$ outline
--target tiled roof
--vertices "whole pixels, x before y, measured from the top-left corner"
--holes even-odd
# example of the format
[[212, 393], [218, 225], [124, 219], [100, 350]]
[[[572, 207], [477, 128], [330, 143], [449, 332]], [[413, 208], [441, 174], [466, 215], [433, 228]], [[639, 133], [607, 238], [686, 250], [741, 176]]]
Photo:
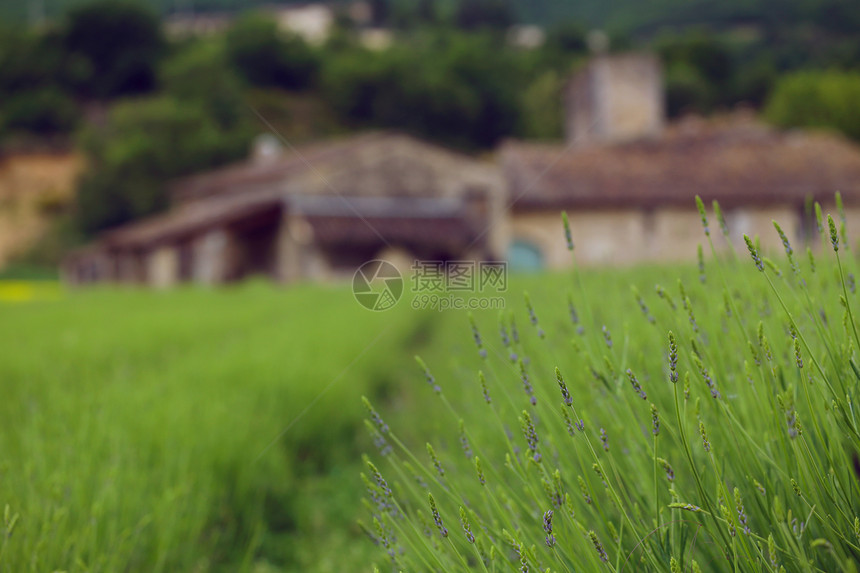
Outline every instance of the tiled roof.
[[320, 161], [329, 160], [349, 153], [358, 147], [383, 138], [386, 134], [375, 132], [338, 140], [309, 144], [285, 150], [281, 157], [255, 161], [250, 160], [177, 180], [171, 184], [171, 192], [175, 202], [207, 197], [231, 191], [236, 192], [262, 185], [269, 185], [299, 173], [305, 172]]
[[626, 143], [575, 147], [508, 142], [500, 149], [500, 161], [508, 183], [514, 210], [549, 208], [645, 208], [662, 205], [691, 206], [693, 197], [698, 194], [708, 201], [715, 199], [725, 206], [783, 203], [801, 204], [809, 195], [818, 200], [829, 200], [840, 190], [848, 203], [860, 203], [860, 147], [832, 134], [774, 130], [748, 119], [735, 117], [716, 121], [688, 120], [677, 123], [659, 138]]
[[280, 156], [259, 160], [249, 160], [230, 166], [177, 180], [171, 184], [171, 192], [174, 203], [226, 194], [245, 193], [277, 184], [304, 175], [314, 175], [324, 180], [337, 178], [344, 169], [348, 172], [361, 162], [362, 149], [372, 149], [385, 154], [408, 146], [418, 155], [431, 153], [446, 160], [455, 169], [459, 166], [468, 167], [482, 162], [396, 132], [370, 132], [362, 134], [299, 146], [285, 148]]
[[254, 193], [254, 194], [217, 198], [196, 202], [176, 208], [163, 214], [150, 217], [120, 227], [114, 230], [103, 233], [100, 238], [100, 244], [106, 247], [136, 248], [164, 241], [171, 241], [201, 230], [222, 224], [226, 224], [273, 209], [281, 208], [283, 202], [281, 198], [273, 194]]

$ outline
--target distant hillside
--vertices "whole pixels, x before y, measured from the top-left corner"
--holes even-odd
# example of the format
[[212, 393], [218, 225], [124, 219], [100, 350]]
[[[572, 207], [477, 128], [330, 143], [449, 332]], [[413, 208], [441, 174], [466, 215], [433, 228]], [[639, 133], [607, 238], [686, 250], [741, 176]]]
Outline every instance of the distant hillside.
[[[509, 0], [521, 21], [548, 25], [573, 19], [593, 27], [606, 27], [626, 31], [651, 31], [661, 26], [709, 25], [719, 27], [750, 23], [813, 21], [825, 27], [849, 28], [860, 26], [860, 4], [853, 0], [650, 0], [646, 2], [636, 0]], [[236, 11], [266, 4], [307, 3], [308, 0], [133, 0], [149, 5], [164, 15], [180, 11]], [[0, 0], [0, 19], [7, 24], [24, 22], [41, 11], [49, 19], [56, 18], [73, 5], [84, 3], [88, 0]], [[416, 0], [390, 0], [393, 2], [413, 2]], [[448, 3], [453, 0], [435, 0], [440, 3]]]

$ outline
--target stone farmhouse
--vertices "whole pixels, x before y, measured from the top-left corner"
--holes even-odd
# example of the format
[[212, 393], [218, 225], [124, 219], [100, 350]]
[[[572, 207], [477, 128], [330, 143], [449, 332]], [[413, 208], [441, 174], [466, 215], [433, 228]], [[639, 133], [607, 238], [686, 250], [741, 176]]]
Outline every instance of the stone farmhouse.
[[371, 133], [282, 153], [260, 150], [249, 162], [177, 181], [172, 190], [172, 209], [166, 213], [106, 232], [95, 244], [71, 254], [64, 265], [64, 275], [69, 282], [111, 281], [169, 286], [179, 282], [225, 283], [260, 274], [282, 282], [304, 279], [322, 280], [350, 275], [365, 261], [380, 257], [407, 265], [413, 260], [496, 259], [502, 251], [503, 184], [497, 167], [395, 133]]
[[737, 112], [712, 120], [689, 118], [666, 125], [660, 62], [650, 54], [597, 55], [576, 73], [564, 90], [567, 140], [557, 144], [507, 140], [488, 161], [457, 154], [397, 133], [374, 133], [282, 151], [264, 145], [247, 162], [174, 182], [171, 209], [166, 213], [106, 232], [95, 244], [69, 255], [62, 272], [69, 283], [112, 281], [167, 286], [180, 282], [223, 283], [261, 274], [283, 282], [348, 277], [364, 261], [380, 257], [407, 265], [412, 260], [508, 260], [513, 269], [561, 268], [572, 263], [562, 235], [559, 212], [569, 213], [578, 262], [597, 266], [692, 259], [704, 237], [693, 197], [720, 201], [733, 241], [740, 243], [741, 234], [759, 235], [765, 250], [781, 246], [771, 223], [776, 218], [797, 245], [809, 240], [816, 227], [809, 209], [814, 200], [831, 210], [835, 191], [843, 193], [849, 229], [860, 224], [860, 148], [835, 135], [795, 131], [785, 132], [759, 124], [750, 113]]

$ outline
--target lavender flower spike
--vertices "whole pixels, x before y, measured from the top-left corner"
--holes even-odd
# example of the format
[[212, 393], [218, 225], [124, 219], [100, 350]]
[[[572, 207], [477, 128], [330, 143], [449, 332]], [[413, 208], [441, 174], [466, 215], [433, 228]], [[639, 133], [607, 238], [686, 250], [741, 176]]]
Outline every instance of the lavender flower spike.
[[558, 386], [559, 386], [563, 399], [566, 406], [572, 406], [572, 399], [570, 395], [560, 370], [556, 366], [555, 370]]
[[439, 530], [440, 534], [443, 538], [448, 538], [448, 530], [444, 526], [442, 521], [441, 516], [437, 508], [435, 500], [432, 494], [428, 492], [428, 498], [432, 514], [436, 525]]
[[549, 510], [544, 513], [543, 520], [543, 527], [546, 534], [545, 541], [548, 547], [553, 548], [556, 542], [556, 540], [553, 534], [552, 522], [553, 514], [553, 510]]
[[381, 434], [385, 434], [389, 432], [389, 427], [382, 419], [379, 415], [373, 408], [369, 401], [366, 397], [362, 396], [362, 401], [370, 416], [372, 422], [377, 428]]
[[628, 368], [626, 371], [626, 373], [633, 387], [637, 392], [642, 399], [645, 400], [647, 399], [647, 395], [642, 388], [632, 370]]
[[437, 394], [441, 394], [441, 388], [436, 382], [434, 377], [430, 371], [426, 364], [417, 354], [414, 358], [423, 371], [425, 378], [427, 382]]

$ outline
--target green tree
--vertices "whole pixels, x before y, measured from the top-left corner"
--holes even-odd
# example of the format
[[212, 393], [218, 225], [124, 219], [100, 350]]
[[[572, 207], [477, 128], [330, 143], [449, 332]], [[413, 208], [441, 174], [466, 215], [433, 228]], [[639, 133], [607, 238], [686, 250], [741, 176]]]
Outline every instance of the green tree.
[[39, 34], [28, 31], [10, 31], [0, 36], [0, 132], [11, 133], [24, 132], [39, 135], [52, 135], [70, 132], [76, 125], [80, 112], [71, 92], [89, 75], [89, 65], [79, 57], [64, 52], [57, 34], [53, 32]]
[[387, 87], [397, 87], [401, 71], [396, 57], [397, 49], [376, 53], [358, 47], [338, 52], [332, 52], [326, 59], [321, 78], [321, 85], [323, 96], [337, 113], [344, 119], [352, 123], [371, 123], [375, 118], [375, 103]]
[[771, 60], [764, 55], [746, 62], [738, 68], [738, 72], [735, 78], [735, 84], [733, 96], [736, 101], [743, 101], [758, 107], [763, 105], [777, 80], [777, 72]]
[[67, 94], [53, 86], [46, 86], [16, 93], [5, 100], [0, 111], [0, 131], [13, 132], [23, 132], [41, 135], [61, 134], [71, 132], [76, 125], [79, 112], [77, 105]]
[[66, 53], [60, 34], [53, 30], [43, 33], [26, 30], [3, 30], [0, 34], [0, 95], [7, 95], [47, 86], [54, 86], [69, 89], [79, 85], [91, 76], [91, 67], [88, 61], [78, 55]]
[[87, 154], [90, 168], [79, 185], [77, 196], [77, 219], [82, 231], [88, 234], [163, 210], [168, 202], [166, 184], [170, 179], [223, 164], [244, 156], [250, 143], [251, 133], [242, 129], [223, 130], [194, 99], [182, 100], [175, 97], [162, 96], [155, 98], [119, 102], [111, 110], [106, 128], [90, 128], [82, 135], [82, 146]]
[[319, 65], [316, 55], [301, 37], [279, 31], [275, 21], [261, 14], [249, 14], [240, 19], [227, 33], [226, 40], [227, 57], [238, 73], [252, 85], [263, 87], [279, 87], [289, 89], [303, 89], [312, 85], [316, 77]]
[[711, 109], [714, 96], [712, 86], [697, 68], [685, 62], [675, 62], [667, 67], [665, 77], [667, 114], [673, 118], [688, 111], [704, 112]]
[[583, 53], [587, 51], [586, 32], [584, 27], [577, 22], [571, 21], [567, 21], [562, 23], [556, 24], [547, 31], [545, 47], [550, 50], [565, 54], [572, 54]]
[[509, 50], [492, 35], [448, 32], [424, 37], [419, 41], [399, 45], [382, 52], [361, 50], [329, 54], [322, 75], [322, 94], [335, 111], [352, 124], [401, 128], [431, 139], [461, 147], [491, 147], [502, 137], [514, 133], [519, 120], [519, 66]]
[[229, 63], [222, 42], [203, 40], [194, 42], [164, 62], [160, 72], [161, 85], [165, 91], [179, 100], [194, 104], [213, 120], [220, 129], [230, 130], [239, 127], [248, 117], [248, 112], [243, 101], [241, 81]]
[[450, 73], [449, 78], [453, 83], [467, 87], [477, 102], [478, 109], [464, 125], [462, 131], [468, 140], [479, 147], [492, 147], [502, 138], [513, 134], [519, 122], [521, 87], [524, 75], [514, 50], [508, 49], [491, 34], [472, 34], [453, 37], [449, 44], [449, 48], [440, 59], [440, 65]]
[[415, 10], [415, 16], [418, 23], [424, 25], [434, 25], [439, 23], [441, 19], [441, 15], [439, 9], [435, 0], [418, 0]]
[[656, 47], [666, 66], [668, 107], [670, 116], [684, 110], [707, 112], [718, 106], [732, 103], [736, 72], [735, 63], [729, 50], [720, 37], [698, 29], [680, 34], [664, 36], [656, 40]]
[[392, 9], [391, 10], [390, 0], [369, 0], [368, 4], [369, 4], [371, 16], [371, 24], [375, 26], [382, 26], [386, 25], [391, 17]]
[[560, 139], [563, 134], [563, 126], [562, 91], [563, 81], [557, 72], [550, 70], [544, 72], [526, 87], [522, 99], [522, 111], [520, 131], [524, 137], [542, 139]]
[[483, 28], [498, 29], [505, 29], [514, 24], [516, 20], [512, 5], [506, 0], [459, 0], [455, 15], [455, 21], [458, 27], [465, 30], [474, 30]]
[[584, 57], [587, 52], [586, 35], [585, 28], [575, 22], [569, 21], [552, 26], [547, 30], [544, 45], [533, 51], [536, 60], [531, 66], [537, 76], [547, 69], [551, 69], [563, 74], [569, 73], [578, 59]]
[[778, 81], [764, 111], [766, 118], [777, 125], [784, 127], [806, 127], [835, 129], [856, 140], [860, 140], [860, 116], [857, 112], [857, 103], [860, 99], [860, 73], [833, 71], [802, 71], [784, 76]]
[[81, 85], [82, 96], [99, 98], [110, 98], [125, 95], [139, 94], [151, 91], [156, 87], [157, 66], [164, 49], [164, 43], [157, 15], [138, 3], [126, 3], [113, 0], [100, 0], [72, 9], [63, 27], [64, 33], [63, 44], [67, 51], [84, 59], [89, 65], [89, 77]]

